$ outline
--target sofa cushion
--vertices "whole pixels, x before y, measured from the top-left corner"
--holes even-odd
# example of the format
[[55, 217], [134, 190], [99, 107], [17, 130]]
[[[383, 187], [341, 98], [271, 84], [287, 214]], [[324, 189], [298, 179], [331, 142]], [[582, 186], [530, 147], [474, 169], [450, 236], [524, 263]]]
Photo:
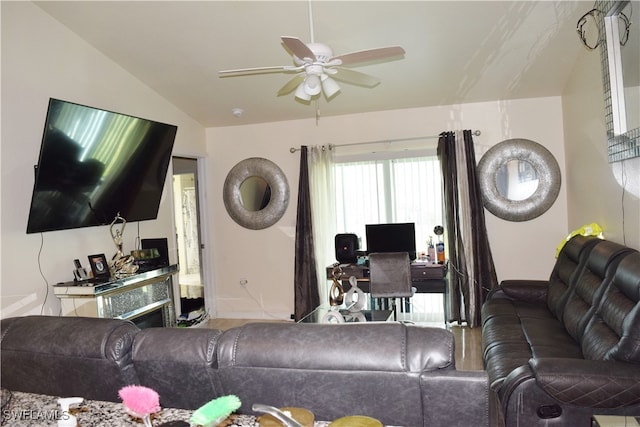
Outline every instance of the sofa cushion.
[[592, 236], [585, 236], [577, 235], [570, 239], [565, 245], [559, 254], [555, 265], [549, 280], [549, 286], [547, 294], [547, 305], [549, 309], [558, 320], [562, 317], [567, 295], [577, 276], [582, 272], [591, 251], [601, 240]]
[[483, 354], [486, 359], [491, 348], [504, 344], [513, 343], [523, 343], [528, 345], [527, 340], [521, 325], [519, 316], [513, 318], [502, 316], [490, 318], [482, 328], [482, 346]]
[[137, 382], [131, 356], [131, 348], [134, 336], [140, 331], [132, 322], [112, 319], [41, 316], [28, 316], [14, 319], [3, 319], [1, 323], [2, 335], [0, 354], [2, 374], [2, 386], [12, 390], [60, 396], [79, 396], [89, 399], [119, 401], [117, 391], [125, 385]]
[[522, 320], [521, 324], [528, 342], [532, 349], [533, 356], [538, 348], [557, 347], [558, 351], [564, 353], [566, 348], [571, 348], [576, 351], [571, 354], [576, 354], [581, 358], [580, 348], [579, 344], [571, 336], [566, 330], [561, 322], [556, 319], [537, 319], [530, 318]]
[[[523, 316], [530, 317], [548, 317], [553, 316], [546, 303], [546, 298], [549, 281], [536, 281], [532, 280], [514, 281], [501, 281], [499, 293], [493, 293], [482, 307], [482, 314], [483, 324], [488, 321], [496, 317], [505, 316], [510, 316], [511, 320], [507, 319], [506, 320], [512, 321]], [[521, 284], [525, 289], [521, 291], [516, 290]]]
[[242, 402], [241, 412], [251, 412], [252, 403], [262, 403], [278, 407], [291, 406], [308, 408], [319, 420], [332, 420], [343, 416], [361, 414], [376, 418], [386, 425], [422, 426], [424, 410], [443, 410], [443, 408], [422, 408], [420, 376], [423, 372], [455, 372], [453, 335], [444, 329], [419, 327], [390, 322], [385, 323], [327, 324], [251, 324], [224, 332], [218, 346], [218, 372], [226, 394], [236, 394]]
[[[303, 369], [351, 369], [408, 372], [419, 372], [440, 369], [455, 369], [453, 338], [451, 332], [438, 328], [411, 327], [400, 323], [383, 323], [323, 324], [288, 324], [254, 323], [225, 332], [220, 340], [218, 359], [220, 366], [242, 366]], [[430, 346], [425, 346], [423, 342], [429, 342]]]
[[601, 300], [595, 314], [586, 327], [582, 344], [583, 351], [586, 358], [598, 360], [603, 359], [640, 363], [640, 303], [640, 253], [634, 251], [621, 258], [609, 286]]
[[585, 267], [590, 250], [601, 240], [594, 237], [578, 235], [569, 240], [564, 246], [560, 253], [548, 280], [544, 281], [523, 279], [515, 280], [503, 280], [500, 284], [500, 290], [491, 293], [482, 308], [482, 315], [483, 323], [495, 316], [507, 315], [519, 317], [523, 316], [534, 317], [554, 317], [558, 319], [562, 318], [563, 310], [572, 284]]
[[621, 255], [629, 252], [629, 248], [610, 241], [600, 241], [590, 252], [584, 269], [576, 279], [570, 291], [564, 306], [562, 319], [565, 329], [578, 342], [581, 338], [587, 323], [595, 311], [602, 295], [609, 284], [615, 268]]
[[132, 358], [140, 384], [151, 388], [159, 393], [161, 406], [175, 408], [196, 409], [211, 400], [221, 395], [215, 371], [217, 367], [216, 346], [222, 331], [213, 329], [189, 328], [147, 328], [137, 334], [134, 340]]

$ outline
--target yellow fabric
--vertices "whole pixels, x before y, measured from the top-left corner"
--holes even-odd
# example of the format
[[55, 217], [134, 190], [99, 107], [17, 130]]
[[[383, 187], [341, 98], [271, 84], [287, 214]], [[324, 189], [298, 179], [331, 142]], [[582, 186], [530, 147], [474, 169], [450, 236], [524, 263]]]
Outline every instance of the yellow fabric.
[[579, 228], [573, 231], [558, 245], [555, 256], [558, 257], [560, 252], [568, 240], [577, 235], [590, 236], [595, 236], [599, 238], [604, 239], [603, 231], [601, 227], [596, 223], [590, 223]]

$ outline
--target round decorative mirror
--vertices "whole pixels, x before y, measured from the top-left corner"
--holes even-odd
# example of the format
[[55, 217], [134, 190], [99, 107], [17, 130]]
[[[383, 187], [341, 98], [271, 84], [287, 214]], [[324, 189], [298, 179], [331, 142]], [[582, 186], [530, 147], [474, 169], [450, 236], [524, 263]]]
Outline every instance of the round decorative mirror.
[[535, 168], [529, 162], [518, 159], [509, 160], [499, 167], [496, 173], [496, 187], [500, 195], [510, 200], [518, 201], [525, 200], [534, 194], [538, 186], [539, 182]]
[[254, 229], [264, 229], [274, 224], [282, 217], [288, 205], [289, 195], [288, 183], [283, 172], [275, 163], [263, 158], [249, 158], [239, 162], [229, 172], [225, 180], [223, 191], [223, 199], [226, 210], [234, 221], [245, 228]]
[[525, 221], [538, 217], [548, 210], [556, 200], [560, 189], [561, 179], [559, 166], [553, 155], [543, 146], [533, 141], [525, 139], [509, 139], [495, 145], [486, 152], [478, 163], [478, 177], [485, 207], [492, 213], [502, 219], [513, 221]]
[[240, 185], [241, 202], [244, 208], [252, 212], [257, 212], [267, 207], [271, 197], [271, 188], [267, 181], [263, 177], [257, 176], [251, 176], [244, 180]]

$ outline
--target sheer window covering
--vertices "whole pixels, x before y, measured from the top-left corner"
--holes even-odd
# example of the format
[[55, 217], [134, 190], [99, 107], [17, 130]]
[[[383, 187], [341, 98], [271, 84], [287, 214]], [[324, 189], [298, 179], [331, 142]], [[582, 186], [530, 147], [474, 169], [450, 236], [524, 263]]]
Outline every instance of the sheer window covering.
[[327, 282], [325, 268], [335, 262], [335, 255], [334, 238], [336, 231], [335, 198], [335, 186], [333, 166], [333, 151], [327, 146], [308, 146], [309, 182], [311, 199], [313, 228], [320, 300], [321, 304], [328, 302], [329, 287]]
[[416, 243], [418, 251], [426, 251], [427, 236], [433, 235], [433, 226], [442, 224], [442, 191], [440, 167], [436, 156], [423, 156], [423, 157], [335, 163], [336, 205], [337, 231], [342, 232], [352, 232], [361, 237], [363, 247], [365, 243], [365, 225], [378, 223], [411, 222], [416, 223]]

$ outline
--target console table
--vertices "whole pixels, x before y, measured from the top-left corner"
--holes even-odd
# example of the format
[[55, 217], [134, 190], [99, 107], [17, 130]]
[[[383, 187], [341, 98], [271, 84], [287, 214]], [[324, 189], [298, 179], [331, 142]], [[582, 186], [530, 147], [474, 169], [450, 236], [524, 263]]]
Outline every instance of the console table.
[[[440, 264], [435, 264], [425, 261], [412, 261], [411, 268], [412, 286], [416, 289], [416, 293], [443, 293], [443, 299], [445, 318], [448, 318], [448, 282], [447, 278], [448, 268], [448, 263]], [[338, 268], [341, 273], [340, 279], [346, 293], [350, 288], [349, 279], [352, 276], [356, 278], [358, 283], [358, 287], [365, 293], [369, 293], [369, 266], [360, 264], [344, 264], [336, 263], [326, 267], [326, 274], [327, 280], [332, 280], [334, 269]], [[408, 304], [404, 304], [406, 312]]]
[[152, 270], [117, 279], [113, 278], [106, 281], [76, 281], [64, 282], [54, 285], [54, 292], [61, 302], [63, 316], [78, 316], [112, 318], [131, 320], [140, 327], [157, 326], [175, 326], [175, 313], [173, 301], [173, 287], [172, 276], [180, 270], [177, 264]]

